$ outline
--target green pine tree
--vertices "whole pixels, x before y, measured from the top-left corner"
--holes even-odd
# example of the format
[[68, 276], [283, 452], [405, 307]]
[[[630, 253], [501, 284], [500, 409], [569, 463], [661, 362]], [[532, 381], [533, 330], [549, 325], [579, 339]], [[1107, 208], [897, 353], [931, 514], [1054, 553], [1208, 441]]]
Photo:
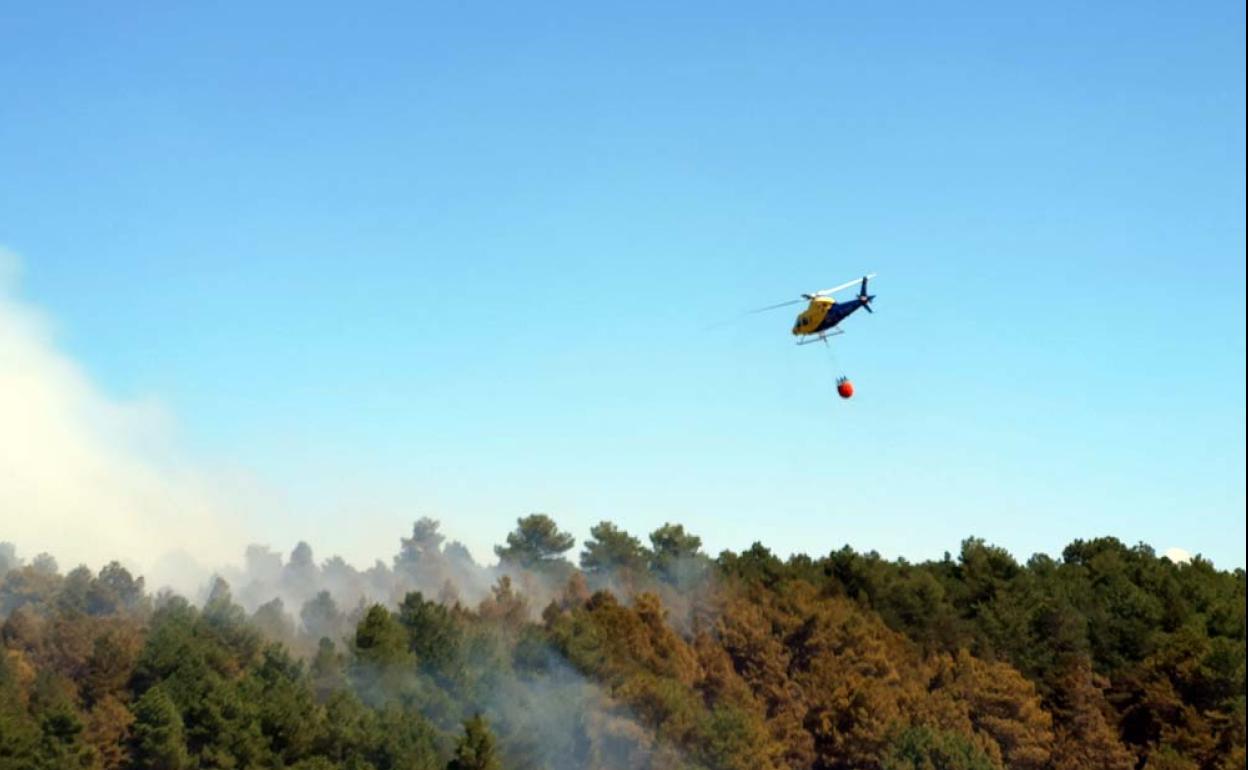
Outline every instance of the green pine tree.
[[486, 721], [479, 713], [464, 722], [464, 735], [458, 740], [453, 759], [447, 764], [447, 770], [501, 770], [501, 764], [496, 754], [495, 741]]
[[180, 713], [172, 700], [160, 686], [149, 689], [135, 705], [136, 720], [133, 727], [133, 765], [140, 770], [182, 770], [190, 765], [185, 743], [183, 722]]

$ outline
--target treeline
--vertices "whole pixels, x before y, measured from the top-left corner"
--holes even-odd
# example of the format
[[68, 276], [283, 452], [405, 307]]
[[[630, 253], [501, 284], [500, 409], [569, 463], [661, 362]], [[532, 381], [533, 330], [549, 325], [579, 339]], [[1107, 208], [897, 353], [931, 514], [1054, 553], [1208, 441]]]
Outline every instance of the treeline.
[[166, 591], [155, 594], [118, 564], [61, 573], [50, 556], [22, 562], [11, 545], [0, 544], [0, 770], [254, 768], [304, 770], [834, 770], [1229, 770], [1245, 766], [1245, 582], [1243, 570], [1220, 571], [1199, 557], [1183, 565], [1110, 538], [1074, 542], [1057, 559], [1038, 554], [1025, 563], [979, 540], [966, 540], [958, 555], [915, 565], [845, 548], [821, 558], [778, 558], [761, 545], [711, 558], [682, 526], [665, 525], [643, 541], [606, 522], [592, 529], [575, 566], [567, 558], [576, 543], [545, 515], [524, 517], [496, 550], [498, 567], [481, 567], [423, 518], [392, 561], [359, 572], [334, 557], [318, 566], [302, 543], [287, 560], [264, 549], [250, 548], [245, 571], [216, 579], [195, 605]]

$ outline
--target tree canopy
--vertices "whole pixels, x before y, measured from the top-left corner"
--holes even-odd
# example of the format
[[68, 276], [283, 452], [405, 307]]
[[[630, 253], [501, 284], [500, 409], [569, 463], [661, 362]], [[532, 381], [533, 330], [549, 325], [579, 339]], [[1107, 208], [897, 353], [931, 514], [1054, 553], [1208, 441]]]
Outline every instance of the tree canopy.
[[499, 549], [499, 567], [482, 567], [446, 546], [434, 520], [419, 520], [393, 560], [360, 571], [335, 556], [318, 566], [305, 543], [286, 562], [267, 548], [249, 548], [241, 589], [218, 577], [197, 604], [170, 593], [148, 594], [144, 581], [114, 561], [95, 573], [82, 566], [62, 574], [49, 556], [25, 562], [13, 545], [0, 547], [0, 770], [262, 768], [301, 770], [922, 770], [1232, 770], [1245, 762], [1245, 576], [1197, 558], [1182, 565], [1111, 538], [1073, 542], [1057, 558], [1040, 554], [1024, 561], [979, 539], [965, 539], [956, 555], [917, 565], [843, 547], [820, 557], [778, 557], [759, 542], [740, 553], [703, 554], [699, 537], [668, 523], [642, 541], [607, 521], [592, 528], [576, 569], [563, 558], [574, 542], [546, 515], [525, 516]]

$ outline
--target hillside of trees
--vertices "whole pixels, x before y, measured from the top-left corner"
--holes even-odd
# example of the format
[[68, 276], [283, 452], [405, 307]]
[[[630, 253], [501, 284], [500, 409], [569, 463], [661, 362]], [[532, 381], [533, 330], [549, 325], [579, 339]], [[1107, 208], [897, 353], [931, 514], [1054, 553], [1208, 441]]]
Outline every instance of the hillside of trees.
[[260, 546], [249, 547], [242, 570], [225, 570], [198, 597], [155, 591], [119, 564], [62, 571], [47, 554], [24, 560], [12, 544], [0, 543], [0, 770], [130, 770], [249, 769], [334, 770], [1224, 770], [1245, 768], [1245, 576], [1199, 559], [1181, 564], [1110, 538], [1072, 542], [1059, 557], [1036, 555], [1025, 562], [974, 538], [943, 560], [914, 564], [844, 548], [821, 557], [778, 558], [759, 543], [743, 553], [704, 554], [700, 539], [677, 524], [664, 526], [642, 540], [604, 521], [580, 547], [549, 518], [538, 513], [522, 519], [496, 550], [497, 566], [481, 567], [460, 544], [445, 541], [435, 520], [420, 519], [392, 559], [360, 570], [335, 557], [319, 562], [303, 542], [287, 557]]

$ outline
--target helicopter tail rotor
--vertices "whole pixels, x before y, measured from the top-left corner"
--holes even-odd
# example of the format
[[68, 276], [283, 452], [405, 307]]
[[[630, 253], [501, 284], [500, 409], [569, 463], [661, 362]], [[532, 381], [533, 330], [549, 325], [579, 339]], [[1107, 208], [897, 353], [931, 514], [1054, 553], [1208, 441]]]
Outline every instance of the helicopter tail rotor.
[[868, 279], [872, 276], [868, 275], [863, 277], [858, 298], [861, 303], [862, 307], [870, 313], [874, 312], [869, 304], [876, 296], [868, 293]]

